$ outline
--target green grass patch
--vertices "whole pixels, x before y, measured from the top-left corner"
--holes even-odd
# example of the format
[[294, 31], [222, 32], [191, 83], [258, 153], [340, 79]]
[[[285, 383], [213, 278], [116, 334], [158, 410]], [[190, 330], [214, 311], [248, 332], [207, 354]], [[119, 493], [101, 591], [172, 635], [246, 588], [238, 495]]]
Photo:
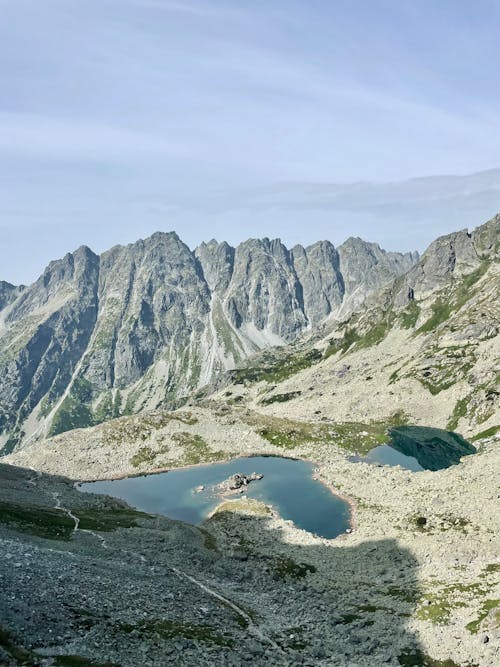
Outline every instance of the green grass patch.
[[211, 532], [204, 528], [198, 526], [198, 530], [199, 530], [203, 537], [203, 543], [205, 548], [211, 551], [217, 552], [218, 554], [219, 550], [217, 544], [216, 538]]
[[408, 304], [406, 308], [398, 314], [398, 318], [402, 327], [405, 329], [410, 329], [415, 327], [417, 321], [421, 311], [420, 308], [415, 300], [411, 300]]
[[[480, 584], [476, 583], [472, 584], [451, 584], [443, 587], [440, 591], [424, 594], [421, 599], [426, 602], [420, 605], [416, 612], [416, 617], [421, 620], [425, 620], [437, 625], [447, 625], [454, 609], [465, 607], [479, 597], [486, 595], [486, 588]], [[467, 602], [462, 599], [457, 597], [459, 593], [466, 596], [468, 598]], [[479, 623], [487, 614], [490, 606], [485, 614], [480, 618]]]
[[324, 358], [326, 359], [340, 351], [341, 353], [345, 353], [351, 346], [360, 340], [360, 336], [354, 328], [347, 328], [342, 338], [334, 339], [330, 339], [329, 344], [324, 353]]
[[138, 467], [144, 464], [152, 464], [157, 455], [161, 454], [161, 450], [156, 452], [149, 447], [143, 447], [138, 450], [139, 451], [130, 458], [130, 462], [134, 467]]
[[[74, 522], [66, 513], [59, 509], [36, 506], [23, 506], [0, 502], [0, 523], [8, 524], [17, 530], [47, 539], [67, 541], [71, 538], [74, 528]], [[79, 528], [83, 530], [110, 531], [120, 528], [128, 528], [136, 526], [138, 518], [151, 519], [150, 515], [134, 510], [115, 508], [117, 509], [81, 509], [75, 512], [80, 520]]]
[[467, 416], [467, 410], [470, 399], [469, 395], [457, 401], [452, 414], [447, 424], [447, 430], [454, 430], [458, 425], [460, 419]]
[[207, 463], [220, 460], [227, 457], [229, 454], [221, 451], [212, 451], [205, 440], [199, 435], [186, 432], [180, 432], [172, 435], [172, 439], [184, 449], [184, 456], [181, 465], [194, 465], [202, 463]]
[[120, 445], [124, 442], [145, 441], [152, 437], [156, 431], [163, 428], [173, 421], [188, 425], [195, 425], [199, 420], [189, 412], [177, 412], [159, 411], [152, 413], [145, 413], [135, 416], [124, 416], [107, 423], [102, 428], [102, 437], [105, 444], [110, 445]]
[[492, 573], [496, 573], [500, 572], [500, 563], [493, 563], [487, 565], [484, 570], [485, 574]]
[[439, 298], [431, 305], [432, 313], [431, 317], [415, 332], [418, 334], [432, 332], [441, 324], [447, 321], [450, 317], [452, 313], [457, 311], [477, 293], [472, 288], [486, 272], [490, 265], [490, 261], [483, 261], [479, 267], [474, 271], [466, 275], [459, 278], [453, 287], [451, 293], [448, 298]]
[[467, 630], [473, 634], [477, 634], [478, 631], [482, 622], [488, 615], [493, 608], [497, 610], [495, 615], [496, 627], [500, 626], [500, 611], [498, 608], [500, 604], [500, 600], [496, 599], [488, 599], [483, 602], [481, 608], [479, 615], [477, 619], [471, 622], [466, 625]]
[[495, 425], [477, 434], [470, 438], [472, 442], [485, 438], [491, 437], [495, 435], [500, 429], [500, 425]]
[[453, 306], [448, 302], [444, 301], [441, 299], [437, 299], [431, 306], [432, 314], [429, 319], [424, 322], [418, 330], [417, 328], [417, 334], [432, 332], [441, 324], [447, 321], [454, 310]]
[[131, 457], [130, 462], [134, 467], [171, 467], [175, 468], [185, 465], [193, 465], [218, 461], [228, 457], [230, 453], [221, 451], [214, 451], [209, 448], [208, 444], [200, 435], [187, 432], [177, 432], [171, 435], [171, 440], [177, 445], [183, 447], [183, 455], [173, 460], [168, 459], [164, 460], [158, 460], [163, 455], [168, 454], [170, 448], [168, 444], [158, 448], [154, 449], [149, 446], [142, 447]]

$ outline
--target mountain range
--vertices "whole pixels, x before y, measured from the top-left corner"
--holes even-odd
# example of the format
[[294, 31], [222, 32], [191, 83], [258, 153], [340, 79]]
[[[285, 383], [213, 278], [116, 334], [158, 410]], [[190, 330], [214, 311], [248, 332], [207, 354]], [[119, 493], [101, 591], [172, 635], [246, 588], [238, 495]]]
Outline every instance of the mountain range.
[[222, 371], [237, 367], [250, 355], [264, 348], [288, 343], [330, 318], [343, 317], [361, 304], [368, 293], [408, 271], [418, 260], [418, 253], [385, 252], [376, 244], [352, 237], [337, 248], [325, 240], [305, 248], [299, 245], [288, 250], [279, 240], [251, 239], [235, 247], [212, 240], [191, 251], [174, 232], [156, 234], [127, 246], [117, 246], [98, 256], [85, 246], [50, 264], [36, 282], [28, 287], [0, 283], [0, 372], [4, 380], [0, 389], [0, 443], [5, 454], [26, 441], [78, 427], [89, 426], [119, 415], [174, 405], [179, 398], [210, 382]]

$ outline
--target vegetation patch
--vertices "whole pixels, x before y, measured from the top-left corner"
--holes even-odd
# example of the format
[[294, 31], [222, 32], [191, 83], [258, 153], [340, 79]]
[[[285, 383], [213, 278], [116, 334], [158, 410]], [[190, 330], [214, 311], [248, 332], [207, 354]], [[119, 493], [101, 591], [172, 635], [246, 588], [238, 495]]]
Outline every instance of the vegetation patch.
[[300, 396], [302, 392], [300, 391], [295, 391], [291, 392], [283, 393], [279, 394], [275, 394], [264, 398], [259, 402], [263, 405], [269, 405], [275, 403], [281, 403], [289, 401]]
[[276, 577], [281, 579], [292, 578], [298, 580], [305, 578], [307, 574], [316, 572], [316, 567], [310, 564], [302, 562], [297, 563], [293, 559], [286, 557], [279, 557], [274, 559], [274, 572]]
[[185, 623], [177, 620], [157, 619], [151, 619], [135, 624], [119, 624], [116, 629], [120, 632], [129, 634], [133, 632], [137, 634], [141, 638], [148, 638], [160, 637], [163, 639], [173, 639], [180, 638], [196, 640], [201, 642], [219, 646], [234, 647], [234, 641], [229, 633], [220, 633], [216, 627], [206, 624], [199, 624]]
[[500, 425], [495, 425], [475, 435], [469, 440], [474, 441], [494, 436], [499, 430], [500, 432]]
[[474, 271], [467, 275], [461, 277], [458, 282], [454, 285], [450, 293], [446, 298], [442, 297], [437, 299], [431, 306], [432, 314], [428, 320], [416, 331], [416, 334], [433, 332], [440, 325], [449, 320], [452, 313], [457, 311], [477, 293], [472, 288], [486, 272], [490, 266], [490, 262], [486, 260]]
[[478, 631], [483, 620], [487, 617], [491, 610], [495, 609], [495, 623], [496, 627], [500, 627], [500, 609], [498, 609], [500, 604], [500, 600], [496, 599], [488, 599], [482, 603], [479, 615], [477, 619], [467, 624], [466, 627], [472, 634], [477, 634]]
[[[451, 659], [447, 659], [443, 661], [434, 659], [429, 656], [418, 649], [405, 649], [398, 657], [399, 664], [403, 667], [461, 667]], [[479, 666], [470, 664], [465, 667], [477, 667]]]
[[220, 451], [214, 451], [210, 449], [206, 441], [199, 435], [186, 432], [180, 432], [172, 435], [172, 439], [178, 444], [183, 447], [184, 453], [184, 457], [181, 465], [192, 465], [217, 461], [227, 457], [229, 453]]
[[468, 405], [470, 400], [469, 396], [462, 399], [458, 400], [455, 406], [452, 414], [447, 424], [447, 430], [454, 430], [458, 425], [460, 419], [467, 416]]
[[177, 412], [159, 411], [133, 416], [125, 416], [108, 423], [103, 426], [102, 437], [105, 444], [110, 445], [141, 440], [145, 441], [150, 439], [157, 431], [165, 427], [172, 421], [176, 421], [186, 425], [194, 425], [199, 421], [189, 412]]
[[151, 515], [132, 509], [111, 508], [109, 509], [98, 509], [100, 510], [84, 509], [78, 510], [77, 516], [80, 520], [79, 528], [83, 530], [92, 530], [104, 532], [108, 532], [123, 528], [127, 528], [136, 527], [138, 519], [144, 519], [149, 520], [153, 518]]
[[16, 530], [47, 539], [58, 540], [69, 540], [72, 534], [74, 527], [74, 521], [61, 510], [46, 507], [34, 506], [22, 506], [0, 501], [0, 523], [11, 525]]
[[421, 311], [419, 306], [415, 300], [410, 300], [406, 308], [398, 314], [398, 318], [402, 327], [405, 329], [410, 329], [415, 327], [417, 321]]
[[92, 413], [89, 407], [72, 396], [68, 394], [64, 399], [54, 416], [50, 427], [48, 435], [52, 436], [74, 429], [92, 426], [94, 422]]
[[216, 539], [212, 533], [206, 529], [201, 527], [197, 527], [203, 537], [203, 543], [205, 548], [210, 551], [219, 552]]
[[484, 596], [487, 590], [479, 584], [475, 583], [473, 584], [452, 584], [445, 586], [438, 592], [427, 593], [422, 596], [424, 603], [419, 606], [416, 613], [416, 617], [421, 620], [429, 621], [434, 624], [439, 625], [447, 625], [454, 609], [465, 607], [474, 601], [479, 596]]
[[217, 461], [228, 457], [229, 453], [221, 451], [214, 451], [209, 448], [208, 444], [200, 435], [187, 432], [177, 432], [171, 435], [171, 440], [177, 445], [183, 448], [183, 456], [174, 460], [166, 459], [162, 461], [158, 461], [158, 457], [167, 454], [170, 449], [168, 444], [162, 446], [155, 449], [149, 446], [141, 447], [130, 459], [130, 463], [135, 467], [179, 467], [185, 465], [192, 465]]
[[219, 515], [226, 513], [241, 512], [258, 516], [267, 516], [271, 514], [271, 510], [266, 505], [266, 504], [257, 500], [249, 498], [247, 496], [234, 500], [227, 500], [217, 506], [212, 515], [213, 516]]
[[432, 314], [428, 320], [426, 320], [416, 332], [418, 334], [432, 332], [441, 324], [449, 319], [454, 309], [450, 303], [439, 298], [431, 306]]
[[365, 454], [375, 447], [389, 441], [388, 427], [400, 425], [406, 422], [406, 417], [403, 412], [398, 412], [385, 422], [360, 423], [356, 422], [332, 423], [316, 423], [304, 422], [254, 413], [250, 415], [244, 415], [248, 424], [256, 427], [259, 435], [275, 446], [290, 450], [308, 444], [334, 445], [344, 450], [358, 454]]
[[161, 450], [155, 451], [148, 447], [143, 447], [138, 450], [139, 451], [130, 458], [130, 462], [134, 467], [138, 467], [144, 464], [152, 464], [156, 457], [156, 456], [166, 450]]
[[322, 353], [316, 348], [305, 353], [290, 354], [281, 356], [277, 358], [273, 358], [269, 355], [263, 355], [261, 365], [251, 365], [234, 371], [232, 375], [233, 382], [237, 384], [248, 384], [263, 381], [271, 383], [279, 383], [294, 375], [300, 371], [310, 367], [320, 361], [323, 357]]
[[466, 535], [472, 530], [472, 524], [467, 518], [460, 516], [456, 516], [449, 514], [442, 514], [432, 517], [432, 520], [422, 516], [414, 516], [410, 517], [410, 523], [419, 531], [433, 534], [439, 532], [443, 532], [452, 529], [459, 531]]
[[344, 353], [354, 344], [360, 340], [360, 336], [354, 328], [348, 328], [344, 333], [343, 337], [335, 339], [333, 338], [329, 340], [329, 344], [324, 353], [324, 358], [326, 359], [338, 352]]
[[39, 661], [33, 653], [22, 646], [11, 632], [2, 626], [0, 626], [0, 646], [17, 664], [29, 667], [34, 666], [39, 664]]
[[[465, 377], [475, 363], [475, 357], [471, 346], [450, 346], [443, 348], [435, 347], [431, 352], [425, 366], [422, 366], [404, 377], [414, 377], [424, 386], [429, 390], [432, 395], [436, 395], [452, 386]], [[460, 405], [455, 409], [461, 413], [464, 409], [464, 405]]]

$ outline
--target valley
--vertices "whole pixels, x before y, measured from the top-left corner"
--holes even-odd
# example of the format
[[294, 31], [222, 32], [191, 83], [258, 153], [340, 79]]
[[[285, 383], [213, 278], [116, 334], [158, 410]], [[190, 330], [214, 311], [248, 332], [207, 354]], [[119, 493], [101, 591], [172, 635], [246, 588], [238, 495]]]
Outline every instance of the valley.
[[[404, 271], [334, 309], [274, 347], [257, 350], [200, 382], [170, 405], [155, 399], [124, 414], [116, 399], [118, 385], [112, 383], [112, 410], [99, 422], [53, 434], [36, 406], [18, 408], [34, 429], [5, 431], [14, 439], [0, 460], [0, 538], [4, 556], [0, 565], [2, 587], [0, 648], [5, 664], [45, 664], [146, 665], [169, 664], [271, 665], [489, 667], [499, 659], [499, 554], [498, 479], [499, 247], [500, 216], [470, 232], [464, 230], [436, 240], [420, 258], [414, 257]], [[115, 479], [180, 468], [258, 456], [283, 456], [310, 462], [321, 482], [351, 504], [351, 527], [333, 540], [299, 528], [265, 500], [244, 496], [226, 499], [194, 526], [170, 519], [151, 509], [141, 512], [119, 499], [78, 491], [73, 482]], [[442, 435], [441, 448], [457, 449], [449, 467], [442, 467], [439, 451], [434, 449], [426, 470], [414, 471], [365, 459], [371, 450], [390, 443], [392, 429], [406, 437], [418, 426], [460, 433], [477, 451], [457, 437]], [[84, 354], [69, 360], [73, 386], [89, 392], [70, 413], [77, 420], [82, 405], [93, 406], [95, 389], [82, 382], [93, 358]], [[143, 376], [149, 380], [164, 367], [159, 358]], [[4, 395], [12, 398], [20, 385], [13, 381], [4, 385]], [[14, 366], [21, 373], [21, 360], [32, 358], [21, 352]], [[42, 378], [47, 364], [41, 359], [36, 378]], [[272, 303], [281, 298], [268, 281]], [[59, 384], [63, 403], [72, 394]], [[4, 401], [4, 429], [11, 423]], [[146, 339], [159, 321], [152, 317]], [[421, 445], [409, 443], [410, 454]]]

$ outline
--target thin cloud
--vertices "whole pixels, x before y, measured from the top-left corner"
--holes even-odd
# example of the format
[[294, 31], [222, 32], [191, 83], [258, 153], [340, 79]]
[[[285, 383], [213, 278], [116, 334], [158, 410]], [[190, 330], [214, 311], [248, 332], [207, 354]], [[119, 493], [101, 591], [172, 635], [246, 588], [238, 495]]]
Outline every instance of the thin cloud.
[[242, 13], [226, 7], [217, 7], [214, 2], [209, 6], [207, 2], [203, 4], [189, 2], [187, 1], [177, 2], [174, 0], [130, 0], [131, 5], [144, 9], [152, 9], [181, 14], [185, 14], [196, 17], [202, 18], [227, 16], [241, 16]]
[[51, 117], [36, 114], [18, 113], [0, 113], [0, 150], [4, 153], [53, 159], [92, 159], [111, 160], [122, 159], [126, 156], [145, 156], [166, 155], [174, 157], [186, 156], [190, 151], [184, 143], [166, 140], [162, 137], [105, 124]]

